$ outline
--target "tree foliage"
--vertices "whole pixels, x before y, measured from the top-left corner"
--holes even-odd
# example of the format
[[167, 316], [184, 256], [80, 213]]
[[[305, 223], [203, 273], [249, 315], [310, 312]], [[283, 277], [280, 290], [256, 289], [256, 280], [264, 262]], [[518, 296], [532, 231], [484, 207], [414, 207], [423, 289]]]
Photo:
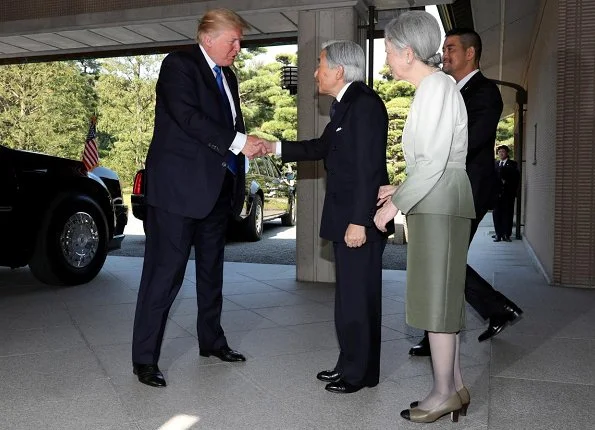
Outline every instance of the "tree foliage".
[[97, 100], [86, 78], [80, 73], [80, 69], [72, 62], [60, 62], [56, 63], [42, 63], [4, 66], [0, 68], [0, 142], [9, 147], [34, 151], [71, 158], [80, 158], [90, 116], [94, 112]]
[[98, 127], [101, 131], [99, 143], [103, 164], [118, 172], [125, 182], [130, 184], [136, 171], [143, 166], [152, 135], [154, 120], [155, 90], [156, 77], [163, 56], [138, 56], [101, 60], [101, 72], [96, 84], [96, 90], [100, 101]]
[[509, 157], [514, 158], [514, 130], [515, 126], [514, 119], [514, 115], [510, 115], [502, 119], [499, 123], [497, 129], [496, 142], [496, 146], [501, 145], [507, 145], [510, 149]]
[[[131, 185], [134, 172], [143, 166], [153, 130], [156, 80], [163, 55], [95, 59], [86, 59], [75, 61], [5, 66], [0, 67], [0, 142], [10, 147], [42, 152], [80, 160], [90, 115], [96, 114], [101, 164], [111, 168], [119, 174], [125, 187]], [[235, 62], [243, 113], [248, 133], [271, 139], [295, 140], [297, 136], [297, 116], [296, 97], [281, 87], [282, 67], [288, 65], [297, 65], [297, 56], [293, 54], [278, 54], [274, 61], [265, 62], [257, 56], [264, 51], [262, 47], [241, 51]], [[391, 183], [397, 184], [403, 181], [405, 164], [402, 149], [402, 132], [415, 90], [412, 85], [392, 78], [386, 66], [381, 72], [382, 78], [374, 81], [374, 88], [386, 104], [389, 117], [387, 160]], [[504, 143], [513, 147], [514, 119], [511, 115], [498, 123], [497, 144]]]

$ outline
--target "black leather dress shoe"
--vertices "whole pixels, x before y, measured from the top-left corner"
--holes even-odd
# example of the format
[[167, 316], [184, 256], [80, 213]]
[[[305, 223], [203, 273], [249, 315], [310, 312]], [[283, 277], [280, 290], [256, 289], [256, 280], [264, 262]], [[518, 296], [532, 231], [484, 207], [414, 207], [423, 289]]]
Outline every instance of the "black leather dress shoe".
[[503, 240], [507, 242], [511, 242], [512, 241], [510, 237], [511, 236], [504, 236]]
[[330, 382], [335, 382], [339, 381], [341, 377], [341, 373], [335, 370], [326, 370], [319, 372], [317, 375], [317, 379], [321, 381], [329, 383]]
[[518, 306], [509, 300], [508, 299], [501, 313], [494, 317], [490, 318], [490, 322], [487, 330], [482, 333], [478, 338], [479, 343], [480, 342], [487, 340], [501, 333], [507, 325], [511, 323], [521, 316], [523, 312]]
[[143, 364], [133, 363], [133, 373], [137, 376], [139, 381], [144, 384], [155, 387], [166, 387], [166, 382], [161, 372], [156, 364]]
[[409, 355], [414, 356], [431, 356], [431, 352], [429, 342], [427, 335], [425, 335], [420, 342], [409, 350]]
[[358, 391], [364, 387], [362, 386], [358, 386], [350, 384], [340, 378], [338, 381], [332, 382], [326, 385], [325, 389], [330, 392], [344, 394], [353, 393]]
[[225, 362], [242, 362], [246, 361], [245, 356], [238, 352], [233, 350], [228, 346], [224, 346], [217, 350], [200, 350], [198, 355], [205, 357], [214, 356]]
[[492, 241], [495, 242], [500, 242], [503, 240], [499, 237], [497, 237]]

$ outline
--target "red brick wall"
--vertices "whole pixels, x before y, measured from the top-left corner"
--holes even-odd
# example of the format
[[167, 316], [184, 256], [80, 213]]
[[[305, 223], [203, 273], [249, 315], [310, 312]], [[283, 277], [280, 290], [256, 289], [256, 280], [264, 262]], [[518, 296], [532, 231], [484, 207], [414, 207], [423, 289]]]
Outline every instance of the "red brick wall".
[[555, 233], [555, 255], [553, 269], [553, 281], [560, 284], [595, 287], [595, 76], [595, 2], [580, 0], [559, 0], [558, 15], [557, 73], [558, 77], [557, 94], [558, 106], [556, 118], [556, 138]]

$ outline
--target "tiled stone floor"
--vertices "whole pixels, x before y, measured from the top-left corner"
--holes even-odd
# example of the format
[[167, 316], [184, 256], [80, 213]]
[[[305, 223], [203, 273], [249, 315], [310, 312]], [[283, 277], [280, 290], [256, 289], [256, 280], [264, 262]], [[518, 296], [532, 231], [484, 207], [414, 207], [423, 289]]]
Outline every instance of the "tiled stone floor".
[[408, 357], [407, 350], [418, 341], [420, 332], [406, 326], [404, 311], [405, 271], [384, 271], [381, 384], [350, 395], [332, 395], [314, 378], [317, 371], [333, 365], [338, 352], [333, 323], [333, 285], [296, 282], [294, 266], [226, 263], [222, 322], [231, 346], [247, 355], [247, 363], [225, 364], [216, 359], [197, 356], [194, 265], [188, 265], [185, 282], [169, 317], [160, 364], [169, 384], [165, 390], [140, 385], [131, 372], [130, 353], [133, 315], [142, 264], [142, 258], [109, 257], [102, 273], [89, 285], [67, 288], [48, 287], [36, 282], [27, 268], [15, 270], [0, 268], [0, 429], [120, 430], [189, 429], [390, 429], [440, 428], [466, 430], [493, 429], [591, 429], [595, 422], [595, 291], [549, 287], [529, 258], [523, 242], [491, 243], [489, 221], [479, 231], [470, 252], [470, 262], [488, 279], [526, 311], [523, 319], [491, 341], [480, 344], [475, 340], [486, 324], [469, 308], [462, 350], [465, 380], [473, 397], [468, 416], [453, 424], [446, 417], [431, 425], [410, 424], [399, 417], [399, 411], [424, 394], [432, 384], [429, 359]]

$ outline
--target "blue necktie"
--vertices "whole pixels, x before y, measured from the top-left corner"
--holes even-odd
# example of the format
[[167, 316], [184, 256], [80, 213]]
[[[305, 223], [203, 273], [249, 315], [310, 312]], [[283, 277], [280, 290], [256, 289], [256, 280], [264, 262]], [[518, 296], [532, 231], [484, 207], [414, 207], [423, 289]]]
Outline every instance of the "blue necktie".
[[[227, 122], [230, 127], [234, 128], [233, 119], [231, 108], [227, 94], [224, 86], [221, 67], [216, 64], [213, 68], [216, 74], [216, 79], [219, 89]], [[236, 155], [232, 151], [228, 151], [226, 158], [227, 164], [227, 168], [235, 175], [237, 172], [237, 159]]]

